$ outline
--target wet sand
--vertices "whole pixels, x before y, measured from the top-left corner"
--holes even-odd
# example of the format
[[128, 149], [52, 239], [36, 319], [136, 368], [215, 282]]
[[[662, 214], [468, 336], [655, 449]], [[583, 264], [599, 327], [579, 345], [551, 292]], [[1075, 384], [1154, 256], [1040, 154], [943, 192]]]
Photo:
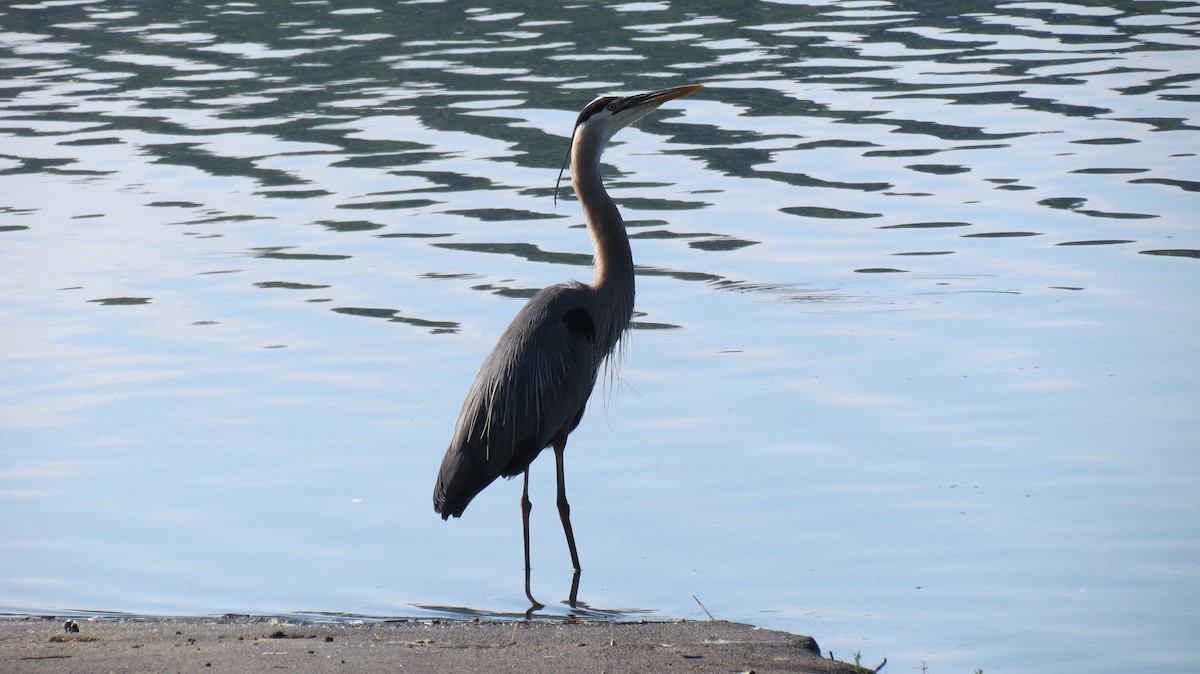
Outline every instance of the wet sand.
[[86, 672], [264, 672], [268, 671], [373, 673], [386, 671], [443, 672], [755, 672], [855, 673], [853, 665], [822, 657], [815, 641], [808, 637], [721, 621], [646, 622], [532, 621], [379, 621], [335, 623], [247, 617], [203, 618], [71, 618], [42, 616], [0, 619], [0, 667], [4, 672], [52, 674]]

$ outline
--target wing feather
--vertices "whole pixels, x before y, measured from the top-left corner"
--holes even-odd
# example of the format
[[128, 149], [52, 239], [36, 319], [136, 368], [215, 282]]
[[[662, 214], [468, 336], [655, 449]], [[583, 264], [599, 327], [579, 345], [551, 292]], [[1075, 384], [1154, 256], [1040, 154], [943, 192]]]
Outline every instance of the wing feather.
[[578, 422], [595, 382], [598, 366], [596, 331], [590, 313], [593, 290], [582, 283], [554, 285], [539, 292], [521, 309], [481, 367], [467, 395], [440, 470], [434, 494], [434, 507], [444, 518], [461, 515], [471, 500], [497, 477], [520, 475], [561, 430], [571, 431]]

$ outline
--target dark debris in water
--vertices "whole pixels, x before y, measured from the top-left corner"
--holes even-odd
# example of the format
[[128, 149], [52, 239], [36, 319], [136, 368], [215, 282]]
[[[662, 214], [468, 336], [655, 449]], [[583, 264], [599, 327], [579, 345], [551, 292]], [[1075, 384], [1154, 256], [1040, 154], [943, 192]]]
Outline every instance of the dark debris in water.
[[1079, 174], [1112, 175], [1118, 174], [1141, 173], [1147, 172], [1151, 169], [1139, 168], [1084, 168], [1070, 171], [1068, 173]]
[[371, 308], [343, 307], [332, 308], [334, 312], [349, 315], [372, 318], [392, 319], [399, 312], [393, 309]]
[[453, 321], [435, 321], [405, 316], [401, 315], [399, 310], [379, 308], [335, 307], [331, 310], [341, 314], [371, 318], [379, 318], [394, 322], [402, 323], [416, 327], [429, 328], [432, 333], [451, 333], [459, 331], [460, 323]]
[[1055, 209], [1072, 210], [1081, 207], [1087, 202], [1087, 198], [1075, 197], [1055, 197], [1040, 200], [1036, 203], [1040, 205]]
[[347, 232], [368, 231], [381, 229], [386, 225], [365, 220], [344, 221], [324, 220], [315, 222], [331, 231], [342, 232]]
[[386, 233], [377, 235], [378, 238], [443, 238], [451, 236], [453, 235], [449, 233], [433, 233], [411, 232], [395, 232], [391, 233]]
[[672, 232], [668, 230], [657, 229], [659, 230], [642, 231], [629, 234], [629, 239], [665, 239], [688, 238], [713, 237], [719, 235], [711, 233], [689, 232]]
[[856, 183], [841, 181], [829, 181], [813, 177], [806, 174], [778, 171], [756, 170], [755, 175], [760, 178], [779, 182], [799, 187], [829, 188], [857, 190], [867, 192], [877, 192], [890, 189], [894, 185], [886, 182], [864, 182]]
[[214, 176], [245, 176], [254, 179], [264, 186], [287, 186], [303, 184], [305, 182], [286, 171], [261, 167], [253, 158], [227, 156], [216, 154], [205, 143], [191, 142], [178, 142], [176, 143], [147, 143], [140, 146], [142, 153], [154, 158], [151, 163], [195, 168]]
[[[625, 221], [626, 230], [630, 230], [647, 227], [657, 227], [666, 226], [670, 224], [667, 220], [657, 219], [650, 219], [630, 219]], [[572, 225], [572, 227], [581, 227], [586, 228], [586, 225]]]
[[527, 300], [533, 297], [541, 289], [537, 288], [513, 288], [488, 284], [472, 285], [473, 290], [491, 292], [497, 296], [515, 299], [523, 299]]
[[727, 235], [712, 233], [688, 232], [673, 232], [662, 228], [648, 231], [637, 232], [628, 236], [632, 239], [705, 239], [703, 240], [691, 241], [687, 244], [693, 248], [708, 251], [731, 251], [750, 246], [756, 245], [761, 242], [735, 238]]
[[412, 149], [392, 153], [374, 152], [360, 156], [353, 156], [333, 162], [332, 166], [338, 167], [351, 168], [385, 169], [400, 166], [418, 165], [424, 162], [437, 157], [437, 153], [414, 151], [416, 149], [422, 147], [415, 144], [408, 144]]
[[873, 150], [862, 153], [863, 157], [915, 157], [932, 155], [943, 151], [939, 149], [901, 149], [899, 150]]
[[444, 211], [448, 214], [458, 215], [486, 222], [540, 220], [567, 217], [562, 215], [542, 213], [524, 210], [504, 208], [484, 208], [480, 209], [457, 209]]
[[390, 171], [394, 175], [419, 177], [435, 184], [437, 186], [425, 186], [420, 189], [421, 192], [460, 192], [476, 190], [494, 190], [503, 188], [487, 178], [478, 176], [464, 175], [448, 171], [410, 170]]
[[185, 208], [201, 208], [203, 204], [194, 202], [182, 201], [156, 201], [145, 204], [149, 207], [162, 207]]
[[1073, 209], [1078, 213], [1092, 217], [1119, 219], [1150, 219], [1160, 217], [1153, 214], [1135, 213], [1109, 212], [1095, 210]]
[[113, 136], [105, 137], [83, 138], [74, 140], [60, 141], [56, 144], [64, 146], [88, 146], [111, 145], [119, 145], [125, 143], [121, 138]]
[[272, 288], [298, 290], [311, 290], [328, 288], [332, 286], [324, 284], [310, 284], [295, 282], [273, 281], [257, 282], [254, 285], [260, 288]]
[[868, 141], [841, 139], [825, 139], [821, 140], [816, 140], [795, 145], [793, 149], [800, 150], [834, 148], [850, 149], [868, 147], [877, 147], [877, 145]]
[[1087, 198], [1075, 197], [1055, 197], [1040, 200], [1036, 203], [1050, 208], [1073, 211], [1082, 215], [1093, 217], [1117, 219], [1147, 219], [1160, 217], [1154, 214], [1109, 212], [1081, 208], [1087, 203]]
[[438, 204], [438, 201], [427, 199], [407, 199], [403, 200], [392, 200], [357, 203], [338, 204], [336, 208], [349, 209], [382, 210], [391, 210], [426, 207]]
[[0, 175], [36, 174], [41, 173], [53, 175], [74, 176], [101, 176], [115, 173], [111, 171], [106, 171], [60, 168], [76, 163], [74, 159], [64, 158], [30, 158], [4, 154], [1, 157], [19, 164], [19, 166], [0, 169]]
[[631, 329], [661, 330], [664, 329], [679, 329], [681, 326], [673, 324], [665, 323], [642, 321], [633, 320], [630, 324]]
[[1132, 243], [1136, 242], [1132, 240], [1110, 239], [1104, 239], [1100, 240], [1091, 240], [1071, 241], [1058, 243], [1057, 246], [1083, 246], [1106, 245], [1111, 245]]
[[144, 297], [113, 297], [111, 298], [105, 298], [88, 300], [88, 302], [104, 305], [113, 305], [120, 306], [141, 305], [150, 304], [152, 298]]
[[1127, 181], [1132, 184], [1158, 184], [1177, 187], [1183, 190], [1191, 192], [1200, 192], [1200, 182], [1183, 180], [1159, 178], [1140, 178]]
[[1042, 233], [1022, 231], [1011, 231], [1009, 232], [997, 232], [977, 233], [961, 235], [964, 238], [1002, 238], [1025, 237], [1038, 236]]
[[803, 206], [796, 207], [787, 207], [780, 209], [781, 212], [802, 217], [829, 219], [860, 219], [881, 217], [883, 214], [877, 213], [856, 212], [825, 207]]
[[907, 273], [907, 270], [896, 269], [892, 268], [864, 268], [853, 270], [857, 273]]
[[282, 252], [290, 247], [284, 246], [273, 246], [269, 247], [255, 248], [250, 249], [253, 256], [259, 258], [295, 260], [318, 260], [331, 261], [351, 259], [351, 255], [331, 254], [299, 253], [292, 253]]
[[732, 238], [716, 238], [711, 240], [693, 241], [688, 243], [689, 247], [706, 251], [731, 251], [755, 245], [761, 242]]
[[934, 228], [967, 227], [972, 225], [966, 222], [956, 222], [950, 221], [948, 222], [927, 222], [909, 223], [894, 225], [881, 226], [877, 229], [916, 229]]
[[615, 201], [623, 207], [632, 210], [654, 210], [658, 211], [667, 210], [672, 211], [702, 209], [712, 205], [704, 201], [689, 201], [666, 199], [660, 199], [633, 197], [617, 198]]
[[332, 195], [333, 193], [323, 189], [307, 189], [305, 190], [266, 190], [257, 192], [256, 194], [270, 198], [280, 198], [297, 199], [312, 198]]
[[203, 225], [230, 222], [244, 222], [257, 220], [274, 219], [269, 217], [246, 215], [221, 215], [174, 223], [172, 223], [178, 225]]
[[968, 167], [960, 165], [936, 164], [914, 164], [904, 167], [914, 171], [938, 175], [950, 175], [968, 172], [972, 169]]
[[434, 272], [428, 272], [418, 275], [421, 278], [436, 280], [477, 279], [481, 277], [478, 273], [456, 273]]
[[582, 266], [590, 266], [592, 262], [592, 255], [579, 253], [568, 253], [545, 251], [532, 244], [516, 242], [514, 243], [435, 243], [430, 245], [444, 249], [471, 252], [479, 252], [514, 255], [533, 262], [541, 262]]
[[635, 274], [639, 276], [653, 276], [668, 277], [683, 281], [712, 282], [721, 280], [721, 277], [710, 273], [681, 270], [667, 269], [649, 266], [639, 265], [635, 265]]
[[1200, 259], [1200, 250], [1190, 249], [1153, 249], [1151, 250], [1138, 251], [1141, 254], [1173, 257], [1187, 257]]
[[833, 302], [851, 299], [848, 295], [837, 293], [827, 289], [822, 289], [795, 283], [766, 283], [727, 279], [708, 281], [709, 285], [719, 290], [743, 293], [762, 293], [775, 296], [778, 301], [787, 302]]
[[871, 123], [892, 125], [896, 127], [896, 133], [918, 135], [925, 135], [948, 141], [973, 141], [1004, 140], [1023, 137], [1030, 134], [1024, 132], [1008, 133], [987, 133], [980, 127], [963, 126], [923, 120], [893, 119], [878, 117], [873, 117]]
[[1114, 137], [1107, 137], [1105, 138], [1085, 139], [1069, 141], [1072, 143], [1090, 145], [1109, 145], [1130, 144], [1140, 142], [1133, 139]]
[[1148, 125], [1155, 131], [1161, 132], [1170, 131], [1200, 130], [1200, 127], [1195, 126], [1188, 123], [1189, 119], [1176, 117], [1152, 117], [1148, 118], [1132, 117], [1127, 118], [1112, 118], [1116, 121], [1128, 122]]

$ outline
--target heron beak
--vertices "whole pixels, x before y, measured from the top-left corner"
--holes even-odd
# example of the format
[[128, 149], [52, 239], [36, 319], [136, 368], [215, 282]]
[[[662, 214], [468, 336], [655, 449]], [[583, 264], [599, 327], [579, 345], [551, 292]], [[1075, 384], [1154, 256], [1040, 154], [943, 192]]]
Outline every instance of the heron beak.
[[702, 88], [703, 84], [690, 84], [646, 93], [633, 95], [626, 98], [621, 109], [641, 108], [646, 107], [652, 109], [668, 101], [682, 97]]

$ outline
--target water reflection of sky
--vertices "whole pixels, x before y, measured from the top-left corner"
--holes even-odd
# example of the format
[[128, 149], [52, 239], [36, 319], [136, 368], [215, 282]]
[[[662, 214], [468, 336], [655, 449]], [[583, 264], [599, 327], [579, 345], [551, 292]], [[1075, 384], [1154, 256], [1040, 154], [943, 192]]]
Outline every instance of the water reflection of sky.
[[[0, 501], [0, 610], [165, 613], [509, 614], [522, 611], [516, 482], [493, 485], [461, 520], [445, 525], [428, 508], [432, 477], [466, 384], [524, 297], [548, 283], [591, 276], [574, 198], [551, 199], [574, 113], [597, 89], [647, 89], [688, 80], [708, 85], [620, 135], [606, 156], [605, 176], [629, 223], [638, 270], [638, 316], [619, 378], [605, 386], [570, 443], [569, 476], [588, 604], [637, 616], [705, 618], [694, 597], [718, 617], [811, 634], [838, 656], [956, 672], [1085, 664], [1090, 671], [1194, 670], [1196, 522], [1196, 311], [1195, 7], [1190, 4], [967, 3], [949, 19], [923, 8], [756, 4], [734, 13], [718, 5], [643, 3], [460, 13], [441, 4], [347, 8], [276, 3], [218, 5], [201, 15], [172, 2], [118, 6], [27, 2], [0, 15], [0, 265], [8, 282], [0, 299]], [[537, 463], [534, 476], [534, 587], [545, 601], [565, 597], [569, 565], [554, 511], [552, 470]]]

